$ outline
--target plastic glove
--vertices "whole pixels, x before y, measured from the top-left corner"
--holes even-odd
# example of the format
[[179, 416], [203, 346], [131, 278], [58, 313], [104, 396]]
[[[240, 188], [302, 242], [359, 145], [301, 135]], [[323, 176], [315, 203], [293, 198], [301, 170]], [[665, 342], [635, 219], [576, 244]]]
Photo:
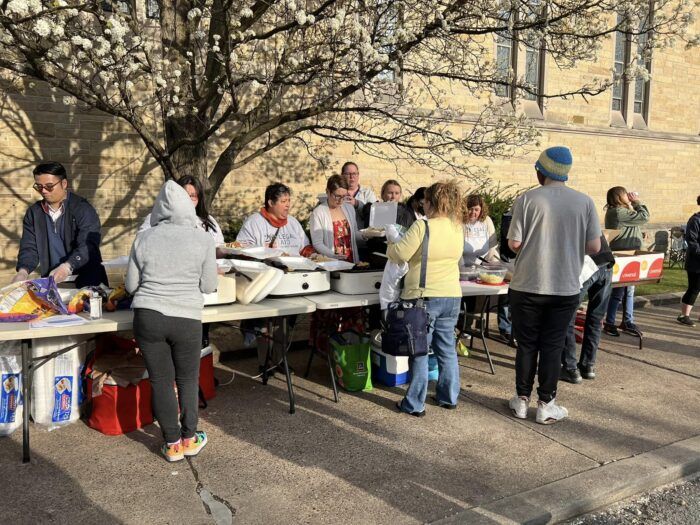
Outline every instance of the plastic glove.
[[69, 263], [65, 262], [55, 268], [50, 274], [50, 276], [53, 276], [56, 283], [60, 283], [66, 280], [66, 278], [72, 274], [72, 268]]
[[390, 224], [385, 226], [385, 233], [387, 241], [394, 243], [398, 243], [402, 238], [402, 234], [400, 231], [400, 227], [396, 224]]
[[28, 271], [27, 270], [22, 268], [18, 271], [14, 277], [11, 282], [14, 283], [27, 280], [29, 275]]

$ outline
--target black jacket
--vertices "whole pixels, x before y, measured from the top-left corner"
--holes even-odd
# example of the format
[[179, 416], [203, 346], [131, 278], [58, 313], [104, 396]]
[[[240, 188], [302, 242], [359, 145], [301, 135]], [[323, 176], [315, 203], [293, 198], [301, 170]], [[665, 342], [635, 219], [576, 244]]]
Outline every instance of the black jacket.
[[685, 239], [688, 246], [686, 254], [686, 261], [685, 266], [687, 271], [693, 273], [700, 272], [700, 211], [691, 216], [687, 224], [685, 234]]
[[[64, 237], [64, 246], [68, 255], [63, 262], [68, 262], [77, 276], [76, 286], [81, 287], [108, 283], [99, 248], [101, 237], [101, 227], [99, 218], [94, 208], [88, 201], [71, 192], [63, 211]], [[23, 221], [23, 230], [16, 269], [24, 268], [31, 273], [39, 265], [41, 277], [46, 277], [53, 269], [50, 265], [46, 213], [42, 208], [42, 202], [38, 201], [28, 208]]]

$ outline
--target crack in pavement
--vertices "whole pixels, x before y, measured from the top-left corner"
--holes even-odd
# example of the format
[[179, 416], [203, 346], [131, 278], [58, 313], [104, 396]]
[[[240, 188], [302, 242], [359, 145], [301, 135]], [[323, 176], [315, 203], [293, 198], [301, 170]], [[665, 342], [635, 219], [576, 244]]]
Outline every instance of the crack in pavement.
[[200, 481], [198, 472], [192, 462], [192, 458], [188, 457], [186, 459], [193, 476], [196, 482], [196, 492], [202, 502], [205, 512], [212, 517], [216, 525], [231, 525], [233, 522], [233, 517], [236, 513], [236, 510], [229, 502], [206, 489], [203, 483]]
[[661, 369], [672, 372], [687, 376], [696, 379], [700, 379], [700, 376], [699, 376], [671, 368], [648, 361], [644, 359], [638, 358], [621, 353], [611, 350], [600, 347], [599, 346], [598, 350], [606, 353], [629, 359], [630, 360], [638, 362]]

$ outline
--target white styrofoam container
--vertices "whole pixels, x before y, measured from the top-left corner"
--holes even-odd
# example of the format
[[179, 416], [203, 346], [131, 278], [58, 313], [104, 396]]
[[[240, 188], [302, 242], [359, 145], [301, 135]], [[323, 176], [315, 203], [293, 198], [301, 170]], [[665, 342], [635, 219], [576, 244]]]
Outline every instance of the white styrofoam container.
[[346, 272], [331, 272], [331, 289], [341, 294], [352, 295], [378, 293], [380, 288], [383, 274], [383, 269], [378, 271]]
[[236, 282], [235, 275], [231, 273], [232, 274], [218, 275], [218, 283], [216, 292], [209, 294], [203, 294], [204, 302], [204, 306], [224, 304], [229, 304], [235, 302], [236, 298]]

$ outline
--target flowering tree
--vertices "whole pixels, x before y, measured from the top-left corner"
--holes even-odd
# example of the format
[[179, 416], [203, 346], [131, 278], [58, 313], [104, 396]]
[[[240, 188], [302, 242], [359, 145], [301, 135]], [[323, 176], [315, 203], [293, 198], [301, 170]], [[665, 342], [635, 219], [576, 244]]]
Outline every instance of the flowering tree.
[[[673, 38], [685, 38], [692, 8], [689, 0], [655, 0], [652, 10], [648, 0], [373, 0], [148, 0], [146, 5], [114, 0], [5, 0], [0, 2], [0, 68], [14, 76], [43, 81], [65, 93], [64, 103], [79, 102], [129, 122], [168, 178], [188, 173], [209, 181], [211, 200], [228, 174], [287, 141], [296, 140], [314, 155], [331, 141], [350, 141], [365, 152], [390, 159], [406, 159], [439, 169], [468, 170], [470, 156], [504, 156], [533, 140], [535, 133], [518, 110], [522, 99], [597, 95], [612, 86], [614, 74], [549, 93], [536, 86], [528, 71], [518, 72], [499, 53], [497, 43], [533, 48], [561, 68], [572, 68], [582, 61], [595, 60], [604, 39], [617, 30], [639, 38], [639, 54], [671, 44]], [[636, 56], [623, 73], [629, 77], [646, 73]], [[455, 122], [470, 114], [465, 132], [456, 130]], [[474, 100], [481, 109], [474, 115]]]

